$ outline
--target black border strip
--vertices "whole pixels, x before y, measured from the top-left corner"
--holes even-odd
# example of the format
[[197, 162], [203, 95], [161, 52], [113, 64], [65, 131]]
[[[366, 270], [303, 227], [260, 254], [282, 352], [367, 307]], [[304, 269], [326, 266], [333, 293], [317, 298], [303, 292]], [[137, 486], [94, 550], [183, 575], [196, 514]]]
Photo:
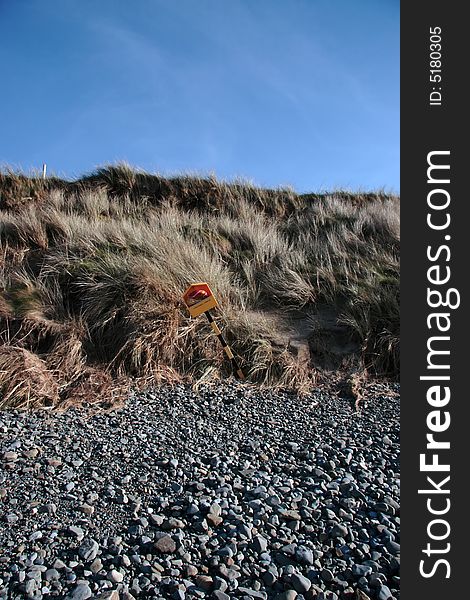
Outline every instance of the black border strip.
[[[469, 327], [466, 321], [465, 310], [468, 288], [466, 261], [469, 251], [470, 234], [467, 222], [467, 195], [463, 187], [468, 170], [466, 162], [468, 152], [465, 146], [468, 128], [466, 89], [468, 69], [466, 65], [468, 26], [463, 14], [464, 4], [454, 1], [440, 2], [431, 0], [422, 3], [402, 2], [401, 7], [401, 202], [402, 256], [401, 269], [402, 303], [401, 307], [402, 375], [401, 431], [402, 437], [402, 560], [401, 599], [422, 598], [428, 600], [467, 597], [469, 587], [466, 583], [470, 565], [466, 563], [470, 548], [466, 541], [469, 537], [470, 492], [466, 491], [470, 437], [466, 409], [468, 394], [465, 377], [470, 368], [467, 364]], [[428, 314], [441, 311], [449, 313], [450, 330], [439, 335], [450, 337], [449, 341], [432, 341], [450, 351], [450, 355], [440, 355], [433, 361], [451, 368], [429, 369], [427, 344], [436, 331], [437, 319], [431, 319], [431, 329], [427, 320]], [[451, 220], [446, 230], [433, 230], [427, 223], [429, 191], [443, 188], [450, 196], [449, 208], [435, 212], [431, 218], [445, 218], [447, 211]], [[427, 288], [439, 289], [444, 294], [447, 288], [455, 288], [460, 295], [460, 307], [453, 309], [441, 307], [435, 310], [428, 305]], [[431, 82], [430, 56], [430, 28], [441, 28], [441, 82]], [[428, 154], [434, 151], [450, 151], [449, 155], [433, 155], [433, 161], [449, 164], [449, 183], [427, 182]], [[450, 449], [426, 450], [428, 427], [445, 423], [448, 413], [450, 426], [434, 438], [450, 442]], [[439, 407], [429, 405], [427, 394], [432, 385], [450, 388], [450, 401]], [[432, 461], [433, 452], [437, 452], [439, 464], [449, 464], [450, 472], [425, 472], [420, 469], [420, 454], [426, 453], [426, 463]], [[451, 273], [447, 284], [430, 285], [428, 269], [437, 263], [440, 270], [431, 272], [431, 276]], [[441, 88], [442, 104], [430, 106], [432, 87]], [[426, 479], [432, 477], [436, 485], [450, 493], [418, 493], [419, 489], [432, 490], [434, 485]], [[450, 531], [442, 540], [430, 540], [429, 531], [436, 537], [444, 536], [448, 530], [444, 523], [429, 524], [439, 518], [448, 522]], [[450, 381], [420, 380], [420, 376], [450, 376]], [[427, 257], [427, 247], [433, 257], [441, 246], [449, 246], [450, 257], [444, 248], [433, 262]], [[446, 201], [446, 192], [436, 192], [430, 199]], [[429, 507], [434, 510], [449, 509], [444, 515], [431, 515]], [[430, 172], [445, 181], [444, 170]], [[423, 571], [433, 576], [424, 577], [420, 572], [420, 563]], [[440, 416], [428, 417], [436, 409]], [[423, 553], [429, 542], [431, 553]], [[447, 483], [440, 483], [450, 475]]]

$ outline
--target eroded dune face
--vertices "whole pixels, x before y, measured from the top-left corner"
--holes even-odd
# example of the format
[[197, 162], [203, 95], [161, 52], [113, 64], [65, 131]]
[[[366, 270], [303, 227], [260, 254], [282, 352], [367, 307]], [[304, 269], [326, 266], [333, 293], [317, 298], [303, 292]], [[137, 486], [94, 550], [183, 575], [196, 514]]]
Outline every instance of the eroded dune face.
[[212, 178], [178, 177], [167, 179], [120, 166], [106, 168], [71, 183], [54, 177], [34, 178], [9, 172], [0, 174], [0, 239], [1, 249], [0, 340], [3, 345], [22, 348], [43, 362], [59, 391], [60, 402], [106, 395], [106, 385], [115, 402], [127, 394], [128, 383], [141, 387], [157, 381], [187, 381], [230, 376], [231, 369], [209, 327], [202, 319], [191, 319], [181, 297], [190, 283], [207, 281], [219, 304], [213, 313], [243, 371], [253, 383], [308, 392], [323, 370], [337, 371], [348, 377], [355, 373], [397, 375], [399, 368], [399, 199], [382, 194], [297, 194], [291, 189], [265, 190], [243, 182], [225, 183]]

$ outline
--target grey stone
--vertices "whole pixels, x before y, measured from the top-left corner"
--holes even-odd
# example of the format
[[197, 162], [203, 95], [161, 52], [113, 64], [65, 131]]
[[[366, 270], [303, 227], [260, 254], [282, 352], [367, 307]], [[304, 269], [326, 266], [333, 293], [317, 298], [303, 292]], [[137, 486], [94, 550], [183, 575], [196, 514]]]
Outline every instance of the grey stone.
[[77, 526], [70, 526], [68, 530], [70, 534], [71, 534], [79, 540], [83, 539], [84, 535], [83, 529]]
[[216, 591], [212, 592], [212, 597], [216, 600], [230, 600], [230, 596], [222, 591], [220, 590], [214, 590]]
[[312, 586], [312, 582], [306, 577], [299, 573], [295, 573], [291, 576], [290, 581], [293, 587], [299, 594], [303, 594], [309, 590]]
[[397, 543], [391, 540], [387, 540], [385, 546], [390, 553], [394, 555], [396, 555], [400, 554], [400, 545]]
[[72, 590], [65, 596], [65, 600], [86, 600], [92, 596], [91, 589], [87, 583], [80, 583]]
[[82, 542], [78, 550], [78, 553], [81, 558], [87, 562], [93, 561], [96, 557], [99, 551], [99, 544], [92, 538], [85, 538]]
[[336, 524], [333, 528], [331, 532], [331, 537], [336, 538], [340, 537], [344, 538], [348, 535], [348, 530], [346, 526], [340, 524]]
[[258, 554], [266, 551], [268, 546], [268, 542], [267, 539], [260, 535], [258, 535], [253, 538], [252, 542], [252, 546], [255, 552]]
[[60, 578], [60, 574], [56, 569], [52, 568], [46, 570], [44, 577], [46, 581], [58, 580]]
[[113, 583], [120, 583], [124, 580], [124, 575], [120, 572], [115, 569], [111, 569], [107, 574], [107, 578]]
[[367, 565], [354, 564], [352, 567], [352, 572], [353, 574], [356, 578], [365, 577], [372, 573], [372, 567]]
[[313, 565], [314, 559], [313, 553], [311, 549], [304, 546], [298, 546], [295, 551], [295, 557], [298, 562], [302, 564]]
[[95, 558], [92, 562], [89, 567], [90, 571], [94, 574], [98, 573], [103, 567], [103, 564], [100, 558]]
[[170, 554], [176, 552], [176, 545], [172, 537], [168, 535], [164, 535], [158, 539], [155, 543], [155, 548], [160, 552], [164, 554]]
[[384, 585], [379, 588], [377, 598], [379, 600], [390, 600], [393, 596], [390, 590], [387, 586]]
[[275, 600], [294, 600], [296, 599], [298, 594], [295, 590], [284, 590], [286, 591], [280, 593], [275, 596]]
[[332, 581], [334, 579], [334, 575], [332, 571], [329, 569], [324, 568], [321, 572], [321, 577], [323, 581], [327, 582], [327, 583]]

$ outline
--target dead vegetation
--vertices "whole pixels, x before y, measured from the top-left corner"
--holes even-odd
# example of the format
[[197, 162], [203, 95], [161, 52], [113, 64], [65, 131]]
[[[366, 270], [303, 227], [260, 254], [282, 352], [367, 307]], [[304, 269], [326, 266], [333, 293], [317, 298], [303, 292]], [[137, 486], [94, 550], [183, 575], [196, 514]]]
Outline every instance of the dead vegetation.
[[[31, 406], [106, 399], [117, 402], [126, 392], [129, 381], [141, 386], [157, 380], [199, 379], [209, 372], [225, 377], [230, 369], [204, 320], [190, 320], [181, 301], [181, 293], [192, 281], [208, 281], [223, 307], [221, 319], [228, 338], [253, 383], [304, 390], [311, 386], [323, 367], [395, 376], [399, 369], [399, 198], [381, 194], [353, 194], [345, 193], [297, 195], [291, 189], [265, 190], [243, 182], [225, 183], [212, 178], [178, 177], [167, 179], [120, 165], [101, 169], [72, 183], [53, 177], [43, 179], [9, 171], [0, 173], [0, 280], [1, 406]], [[304, 352], [292, 351], [298, 341], [312, 351], [306, 361]]]
[[20, 347], [4, 345], [0, 349], [0, 408], [35, 408], [39, 406], [51, 406], [57, 403], [59, 399], [58, 392], [58, 386], [51, 372], [39, 357]]

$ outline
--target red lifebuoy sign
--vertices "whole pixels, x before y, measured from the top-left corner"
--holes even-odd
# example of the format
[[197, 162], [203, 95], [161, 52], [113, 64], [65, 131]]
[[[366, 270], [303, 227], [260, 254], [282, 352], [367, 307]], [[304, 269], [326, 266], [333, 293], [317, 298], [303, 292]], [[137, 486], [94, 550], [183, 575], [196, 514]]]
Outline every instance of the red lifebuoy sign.
[[192, 317], [195, 317], [217, 306], [218, 304], [208, 284], [204, 282], [196, 283], [189, 286], [183, 295], [183, 299]]

